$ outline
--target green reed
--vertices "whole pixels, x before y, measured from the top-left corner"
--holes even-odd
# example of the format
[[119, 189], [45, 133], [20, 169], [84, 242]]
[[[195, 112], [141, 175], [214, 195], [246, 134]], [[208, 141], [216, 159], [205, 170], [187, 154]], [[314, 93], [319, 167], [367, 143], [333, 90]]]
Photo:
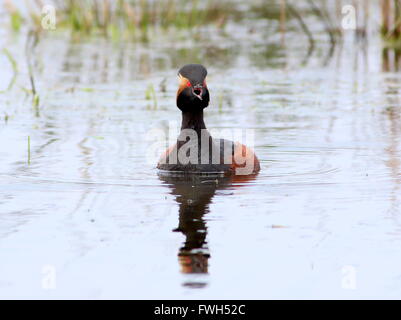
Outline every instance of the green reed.
[[28, 136], [27, 145], [27, 162], [29, 166], [31, 162], [31, 147], [30, 136]]
[[153, 109], [156, 110], [158, 105], [157, 102], [157, 98], [155, 89], [153, 84], [149, 84], [145, 93], [145, 99], [147, 100], [151, 100], [153, 103]]
[[7, 48], [4, 48], [3, 51], [5, 55], [8, 59], [12, 67], [13, 71], [13, 76], [10, 81], [8, 85], [7, 90], [11, 90], [16, 80], [18, 73], [18, 68], [16, 60], [14, 58]]
[[401, 47], [401, 0], [381, 0], [381, 7], [382, 19], [381, 32], [384, 39], [388, 47]]
[[[288, 0], [253, 0], [246, 4], [249, 10], [243, 10], [240, 6], [246, 3], [234, 0], [53, 0], [56, 11], [56, 30], [70, 30], [76, 38], [88, 35], [102, 35], [117, 41], [125, 39], [148, 41], [151, 35], [170, 28], [192, 31], [198, 27], [209, 25], [213, 25], [218, 28], [224, 28], [228, 21], [239, 22], [247, 18], [258, 19], [275, 19], [279, 21], [279, 27], [277, 31], [281, 32], [283, 40], [287, 29], [287, 24], [291, 24], [291, 19], [296, 18], [301, 26], [302, 31], [307, 32], [307, 23], [303, 21], [306, 9], [308, 15], [315, 15], [325, 27], [325, 31], [329, 34], [332, 44], [336, 41], [330, 18], [325, 3], [330, 0], [306, 0], [307, 8], [299, 9], [297, 2]], [[12, 4], [14, 0], [4, 0], [9, 4], [7, 7], [14, 30], [18, 31], [23, 23], [28, 23], [38, 33], [43, 33], [41, 11], [44, 2], [40, 0], [31, 1], [28, 7], [29, 13], [27, 18], [21, 16], [17, 9]], [[313, 42], [310, 31], [308, 34], [309, 41]], [[291, 12], [286, 11], [292, 6]]]
[[[205, 1], [197, 0], [190, 1], [186, 0], [114, 0], [54, 0], [57, 17], [57, 28], [70, 30], [76, 34], [101, 34], [116, 39], [123, 37], [137, 36], [144, 40], [150, 29], [188, 28], [215, 23], [218, 26], [222, 27], [226, 16], [230, 14], [233, 10], [232, 6], [227, 5], [227, 0], [209, 0]], [[35, 1], [28, 9], [30, 10], [28, 22], [35, 27], [37, 31], [43, 31], [41, 27], [41, 1]], [[13, 4], [12, 0], [8, 0], [8, 9], [13, 30], [19, 31], [24, 20]]]

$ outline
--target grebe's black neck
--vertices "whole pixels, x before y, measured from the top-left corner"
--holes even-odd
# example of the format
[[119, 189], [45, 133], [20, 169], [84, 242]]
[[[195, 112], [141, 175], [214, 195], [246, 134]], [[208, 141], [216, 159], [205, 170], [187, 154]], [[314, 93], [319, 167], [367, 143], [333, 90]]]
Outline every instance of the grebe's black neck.
[[194, 111], [188, 112], [182, 112], [182, 121], [181, 130], [187, 129], [191, 129], [195, 130], [198, 134], [199, 135], [202, 129], [206, 129], [206, 128], [203, 117], [203, 110], [199, 110], [199, 111], [192, 112]]

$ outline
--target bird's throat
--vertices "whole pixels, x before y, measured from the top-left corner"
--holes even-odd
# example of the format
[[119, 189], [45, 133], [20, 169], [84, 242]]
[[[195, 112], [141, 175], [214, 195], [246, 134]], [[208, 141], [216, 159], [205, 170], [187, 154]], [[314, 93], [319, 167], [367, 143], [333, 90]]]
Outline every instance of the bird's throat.
[[187, 129], [191, 129], [196, 131], [199, 135], [202, 129], [206, 129], [206, 128], [203, 117], [203, 110], [196, 112], [182, 112], [182, 121], [181, 130]]

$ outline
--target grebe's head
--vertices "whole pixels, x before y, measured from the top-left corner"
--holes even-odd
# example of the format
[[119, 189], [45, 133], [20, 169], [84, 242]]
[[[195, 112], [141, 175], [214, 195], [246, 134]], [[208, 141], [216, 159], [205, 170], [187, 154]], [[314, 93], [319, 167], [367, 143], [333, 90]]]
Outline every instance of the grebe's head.
[[177, 106], [181, 111], [186, 112], [196, 112], [202, 110], [208, 106], [209, 102], [209, 92], [207, 88], [206, 82], [207, 70], [203, 65], [199, 64], [187, 64], [181, 68], [178, 72], [179, 82], [179, 87], [177, 93]]

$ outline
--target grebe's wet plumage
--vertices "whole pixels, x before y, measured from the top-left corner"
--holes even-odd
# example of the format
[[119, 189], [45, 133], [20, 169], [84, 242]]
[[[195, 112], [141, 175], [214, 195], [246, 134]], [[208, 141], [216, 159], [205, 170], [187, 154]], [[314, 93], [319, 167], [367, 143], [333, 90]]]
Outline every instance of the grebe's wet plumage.
[[[181, 132], [176, 144], [172, 146], [162, 155], [157, 167], [162, 170], [199, 173], [206, 172], [223, 172], [227, 174], [236, 174], [236, 169], [243, 167], [250, 163], [253, 163], [252, 171], [246, 174], [256, 174], [260, 169], [259, 161], [252, 150], [241, 144], [227, 140], [219, 139], [213, 139], [207, 130], [203, 117], [203, 111], [209, 104], [210, 97], [206, 82], [207, 70], [203, 65], [197, 64], [189, 64], [182, 67], [178, 72], [179, 80], [179, 87], [177, 91], [177, 106], [182, 112], [182, 119]], [[194, 163], [181, 163], [176, 156], [184, 145], [188, 146], [191, 143], [198, 143], [198, 147], [197, 161]], [[198, 139], [194, 142], [188, 141], [185, 129], [190, 129], [197, 134]], [[208, 148], [201, 147], [201, 137], [208, 143]], [[245, 161], [238, 165], [235, 160], [241, 157]], [[219, 160], [216, 165], [215, 156], [217, 153]], [[231, 159], [227, 162], [227, 150]]]

